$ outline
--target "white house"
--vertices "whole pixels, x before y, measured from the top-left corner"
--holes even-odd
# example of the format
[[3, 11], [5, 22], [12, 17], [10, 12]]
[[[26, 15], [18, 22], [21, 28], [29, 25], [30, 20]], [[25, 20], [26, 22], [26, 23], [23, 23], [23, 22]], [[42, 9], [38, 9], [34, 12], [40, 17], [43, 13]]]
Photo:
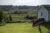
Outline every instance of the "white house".
[[43, 5], [41, 6], [40, 6], [37, 12], [38, 20], [39, 18], [43, 18], [47, 21], [50, 21], [50, 5]]

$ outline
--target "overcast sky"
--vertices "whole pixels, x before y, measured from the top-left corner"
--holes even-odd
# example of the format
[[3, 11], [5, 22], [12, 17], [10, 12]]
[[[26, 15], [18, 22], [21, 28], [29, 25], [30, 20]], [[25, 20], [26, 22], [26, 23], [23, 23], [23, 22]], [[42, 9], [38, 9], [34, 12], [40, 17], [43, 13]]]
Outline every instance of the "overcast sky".
[[33, 6], [45, 4], [50, 4], [50, 0], [0, 0], [0, 5], [26, 5]]

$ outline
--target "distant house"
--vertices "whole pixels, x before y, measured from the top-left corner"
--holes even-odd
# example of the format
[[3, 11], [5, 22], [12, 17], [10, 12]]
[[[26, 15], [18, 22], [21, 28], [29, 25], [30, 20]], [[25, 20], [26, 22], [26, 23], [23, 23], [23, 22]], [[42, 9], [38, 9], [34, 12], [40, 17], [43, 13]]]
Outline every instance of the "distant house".
[[50, 5], [44, 5], [40, 6], [37, 13], [38, 15], [38, 20], [39, 18], [43, 18], [47, 21], [50, 21]]

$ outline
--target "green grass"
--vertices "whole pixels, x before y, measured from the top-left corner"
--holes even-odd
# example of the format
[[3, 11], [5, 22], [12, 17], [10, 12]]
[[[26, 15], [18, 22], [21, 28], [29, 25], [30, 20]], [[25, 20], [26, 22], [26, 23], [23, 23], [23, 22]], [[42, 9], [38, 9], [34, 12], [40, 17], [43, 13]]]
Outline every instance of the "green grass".
[[[38, 27], [32, 27], [32, 23], [9, 23], [11, 24], [7, 24], [3, 26], [0, 26], [0, 33], [40, 33], [38, 29]], [[29, 12], [26, 14], [10, 14], [12, 17], [13, 21], [20, 20], [27, 20], [23, 18], [25, 18], [26, 17], [25, 16], [29, 15], [30, 16], [37, 16], [37, 12]], [[45, 27], [43, 24], [41, 27], [42, 33], [47, 33], [50, 29], [50, 25], [46, 24]], [[4, 11], [5, 13], [5, 15], [10, 15], [8, 13]], [[18, 16], [18, 17], [17, 18], [17, 16]], [[24, 17], [23, 17], [23, 16], [24, 16]]]
[[34, 17], [32, 16], [36, 16], [36, 14], [32, 14], [28, 13], [29, 14], [11, 14], [13, 21], [20, 20], [26, 20], [25, 16], [26, 17], [28, 15]]
[[[38, 27], [32, 27], [32, 23], [10, 23], [12, 24], [7, 24], [4, 26], [0, 26], [0, 33], [40, 33], [38, 29]], [[41, 26], [42, 32], [45, 33], [49, 30], [43, 26]]]
[[11, 15], [13, 21], [20, 20], [26, 20], [26, 18], [25, 18], [27, 15], [32, 16], [32, 17], [37, 15], [36, 12], [29, 12], [25, 14], [10, 14], [12, 13], [9, 14], [5, 11], [4, 10], [5, 15], [8, 15], [6, 16]]
[[[7, 24], [3, 26], [0, 26], [0, 33], [41, 33], [39, 32], [38, 27], [32, 27], [32, 23], [10, 23], [10, 24]], [[13, 21], [16, 21], [16, 20], [26, 20], [24, 19], [25, 16], [29, 15], [29, 16], [36, 16], [36, 14], [30, 14], [29, 12], [28, 14], [20, 14], [20, 15], [19, 14], [11, 14], [11, 16], [14, 16], [12, 17], [13, 18]], [[43, 25], [41, 26], [42, 33], [47, 33], [50, 30], [50, 27], [49, 27], [50, 25], [47, 24], [46, 26]], [[19, 16], [19, 17], [16, 17], [16, 16]], [[24, 16], [24, 17], [23, 16]]]

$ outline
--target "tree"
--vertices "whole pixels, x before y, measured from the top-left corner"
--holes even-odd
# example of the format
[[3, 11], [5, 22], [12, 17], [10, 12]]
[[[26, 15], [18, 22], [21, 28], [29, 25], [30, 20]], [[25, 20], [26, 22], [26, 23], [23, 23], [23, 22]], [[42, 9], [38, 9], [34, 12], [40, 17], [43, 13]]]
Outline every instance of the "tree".
[[10, 14], [9, 16], [9, 20], [12, 21], [12, 18]]
[[0, 24], [2, 22], [3, 18], [3, 11], [0, 11]]
[[10, 14], [9, 15], [7, 18], [7, 21], [5, 22], [10, 23], [12, 22], [12, 18]]
[[4, 14], [4, 10], [1, 9], [0, 12], [0, 26], [4, 25], [5, 24], [7, 19], [6, 20], [7, 17], [5, 13]]

